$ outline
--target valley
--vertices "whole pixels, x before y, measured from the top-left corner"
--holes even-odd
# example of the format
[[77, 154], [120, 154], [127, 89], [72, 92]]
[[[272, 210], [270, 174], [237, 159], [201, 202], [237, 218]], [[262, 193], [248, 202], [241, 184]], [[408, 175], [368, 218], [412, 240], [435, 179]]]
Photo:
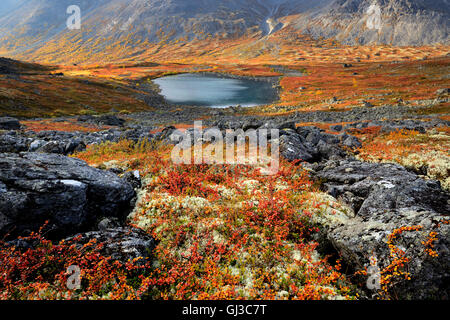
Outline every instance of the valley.
[[[448, 38], [448, 1], [417, 0], [343, 1], [245, 0], [240, 1], [120, 0], [78, 1], [83, 17], [81, 30], [65, 29], [65, 8], [74, 1], [21, 0], [0, 3], [0, 300], [430, 300], [448, 300], [450, 231], [450, 46]], [[380, 7], [382, 23], [376, 31], [367, 27], [371, 5]], [[67, 268], [81, 266], [79, 288], [74, 288]], [[180, 153], [174, 154], [182, 139], [185, 164], [180, 164]], [[253, 149], [264, 162], [251, 163], [250, 155]], [[278, 171], [272, 171], [268, 163], [277, 159]], [[232, 149], [233, 161], [223, 156]], [[250, 156], [240, 162], [239, 153]], [[260, 145], [267, 138], [270, 145]]]

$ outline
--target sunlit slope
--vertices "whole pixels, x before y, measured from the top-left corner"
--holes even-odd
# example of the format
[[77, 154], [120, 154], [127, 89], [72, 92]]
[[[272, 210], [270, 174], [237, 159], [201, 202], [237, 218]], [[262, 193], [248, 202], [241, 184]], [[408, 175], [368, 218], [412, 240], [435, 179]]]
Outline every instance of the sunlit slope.
[[[372, 2], [363, 0], [344, 1], [338, 0], [230, 0], [226, 1], [206, 0], [187, 1], [183, 0], [162, 0], [154, 1], [132, 0], [100, 0], [96, 1], [80, 0], [20, 0], [12, 7], [5, 2], [4, 7], [9, 6], [9, 13], [0, 15], [0, 55], [41, 62], [60, 63], [89, 60], [108, 60], [108, 55], [116, 59], [141, 57], [152, 45], [154, 54], [161, 48], [180, 45], [182, 49], [191, 48], [199, 41], [208, 41], [219, 49], [227, 49], [226, 41], [239, 41], [250, 39], [250, 44], [257, 44], [282, 32], [291, 34], [294, 38], [300, 33], [310, 34], [313, 39], [327, 38], [336, 39], [345, 44], [365, 44], [384, 43], [394, 45], [448, 44], [449, 16], [449, 5], [447, 0], [428, 1], [422, 0], [379, 0], [378, 5], [381, 22], [377, 28], [368, 28], [368, 21], [373, 18], [374, 10], [368, 13]], [[66, 26], [66, 21], [69, 16], [66, 12], [67, 7], [74, 4], [81, 8], [82, 18], [82, 30], [69, 30]], [[277, 46], [282, 46], [287, 42], [283, 41]], [[199, 53], [193, 48], [191, 54]], [[265, 48], [272, 51], [278, 48]]]

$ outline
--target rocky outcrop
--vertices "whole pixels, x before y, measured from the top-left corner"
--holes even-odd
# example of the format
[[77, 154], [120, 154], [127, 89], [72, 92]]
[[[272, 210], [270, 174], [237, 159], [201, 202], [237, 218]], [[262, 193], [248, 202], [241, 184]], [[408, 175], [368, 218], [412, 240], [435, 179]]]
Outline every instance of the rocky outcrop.
[[19, 130], [21, 127], [20, 123], [17, 119], [9, 117], [0, 117], [0, 130]]
[[280, 138], [280, 154], [286, 159], [290, 161], [300, 160], [308, 162], [317, 159], [318, 153], [317, 148], [307, 143], [294, 131], [289, 134], [282, 135]]
[[[322, 225], [324, 229], [323, 235], [341, 255], [346, 263], [358, 270], [367, 264], [372, 253], [378, 258], [379, 266], [383, 270], [391, 261], [388, 237], [397, 227], [422, 226], [421, 230], [403, 234], [395, 245], [404, 250], [410, 259], [408, 270], [411, 275], [411, 281], [402, 281], [394, 285], [393, 291], [399, 299], [449, 298], [450, 264], [450, 226], [441, 222], [447, 220], [450, 212], [450, 196], [440, 188], [439, 182], [422, 179], [399, 165], [365, 163], [354, 160], [343, 160], [339, 161], [330, 161], [316, 169], [316, 177], [322, 181], [324, 187], [329, 194], [350, 206], [354, 212], [354, 216], [349, 216], [345, 219], [335, 219], [331, 217]], [[438, 257], [430, 257], [424, 250], [424, 243], [431, 232], [437, 232], [438, 238], [434, 243]]]
[[[347, 148], [353, 149], [361, 146], [359, 139], [346, 133], [354, 129], [363, 129], [373, 126], [379, 126], [382, 131], [389, 132], [401, 129], [423, 132], [428, 128], [437, 124], [410, 120], [383, 122], [360, 122], [344, 126], [334, 126], [332, 130], [341, 134], [328, 134], [316, 127], [299, 127], [295, 130], [291, 129], [280, 130], [280, 154], [291, 161], [302, 160], [329, 194], [351, 208], [354, 214], [342, 214], [338, 217], [332, 214], [318, 222], [322, 227], [320, 242], [324, 248], [334, 247], [346, 264], [355, 270], [363, 268], [369, 261], [370, 256], [375, 255], [378, 259], [380, 269], [387, 267], [392, 261], [388, 238], [396, 229], [403, 227], [420, 226], [420, 230], [404, 234], [396, 240], [394, 245], [404, 249], [410, 261], [407, 267], [411, 275], [411, 281], [402, 281], [393, 284], [392, 294], [401, 299], [450, 298], [448, 284], [450, 279], [450, 226], [442, 222], [447, 221], [450, 213], [450, 195], [443, 191], [438, 181], [426, 180], [398, 165], [359, 162], [346, 152]], [[431, 257], [425, 250], [425, 243], [432, 232], [438, 233], [437, 240], [432, 243], [439, 256]]]
[[344, 147], [353, 149], [361, 146], [359, 139], [345, 133], [338, 135], [328, 134], [316, 127], [298, 127], [296, 130], [286, 129], [281, 130], [280, 135], [280, 152], [283, 157], [290, 161], [299, 160], [312, 163], [332, 159], [341, 159], [347, 156]]
[[14, 131], [10, 131], [12, 132], [8, 132], [5, 134], [0, 134], [0, 153], [4, 153], [8, 152], [15, 153], [26, 151], [28, 150], [31, 142], [31, 140], [25, 137], [20, 136]]
[[348, 126], [380, 126], [387, 129], [390, 127], [401, 128], [405, 127], [412, 128], [428, 128], [448, 126], [450, 121], [442, 120], [437, 117], [423, 116], [417, 114], [425, 109], [420, 107], [402, 106], [381, 106], [376, 108], [356, 107], [346, 111], [332, 112], [323, 111], [303, 112], [295, 112], [287, 116], [269, 117], [261, 117], [239, 116], [221, 115], [219, 119], [203, 121], [208, 125], [222, 129], [235, 129], [242, 128], [245, 123], [263, 124], [260, 128], [280, 128], [281, 125], [287, 123], [297, 123], [322, 122], [329, 123], [354, 122]]
[[0, 152], [8, 152], [15, 153], [29, 151], [29, 152], [50, 153], [68, 155], [85, 150], [87, 145], [96, 144], [100, 144], [106, 142], [117, 142], [123, 139], [131, 140], [135, 142], [143, 140], [151, 141], [155, 135], [150, 134], [151, 128], [145, 127], [139, 127], [137, 128], [125, 128], [121, 129], [113, 128], [107, 130], [96, 132], [72, 132], [50, 131], [42, 131], [37, 133], [30, 131], [25, 132], [21, 131], [8, 131], [0, 134]]
[[[282, 117], [221, 116], [215, 122], [224, 135], [227, 129], [261, 130], [279, 129], [280, 153], [290, 161], [300, 160], [314, 175], [328, 193], [351, 208], [353, 212], [336, 217], [331, 214], [321, 221], [320, 243], [332, 246], [348, 265], [358, 270], [367, 264], [372, 253], [377, 256], [380, 268], [386, 267], [391, 261], [387, 238], [398, 227], [420, 225], [422, 229], [414, 232], [406, 232], [397, 239], [395, 245], [404, 248], [411, 260], [407, 267], [413, 279], [395, 284], [393, 291], [397, 298], [448, 298], [450, 237], [448, 225], [440, 223], [450, 214], [449, 194], [442, 191], [438, 182], [424, 179], [400, 166], [392, 164], [374, 164], [357, 161], [346, 151], [362, 146], [360, 140], [352, 135], [353, 131], [378, 126], [383, 133], [403, 129], [423, 132], [429, 128], [448, 125], [445, 120], [436, 119], [392, 120], [380, 121], [386, 115], [393, 119], [399, 114], [391, 108], [364, 109], [360, 108], [354, 111], [326, 113], [300, 113]], [[74, 239], [74, 234], [80, 233], [80, 245], [94, 239], [105, 244], [103, 254], [124, 262], [138, 257], [149, 258], [156, 242], [142, 231], [123, 227], [129, 204], [133, 205], [135, 191], [143, 186], [138, 172], [125, 172], [119, 168], [108, 168], [111, 172], [90, 168], [84, 162], [59, 155], [83, 150], [86, 145], [128, 139], [137, 142], [141, 140], [169, 142], [170, 136], [177, 128], [170, 126], [158, 133], [150, 134], [155, 129], [146, 122], [137, 122], [95, 133], [46, 131], [38, 132], [10, 131], [0, 133], [0, 186], [0, 237], [11, 231], [11, 238], [36, 230], [49, 220], [46, 237]], [[313, 126], [297, 127], [296, 123], [316, 120], [335, 123], [357, 119], [354, 123], [330, 126], [333, 135]], [[439, 233], [434, 244], [439, 257], [433, 258], [426, 254], [423, 243], [432, 231]], [[95, 121], [90, 117], [83, 117], [80, 121]]]
[[83, 161], [54, 154], [36, 153], [22, 153], [18, 154], [2, 153], [0, 157], [0, 237], [8, 233], [12, 236], [21, 235], [37, 230], [48, 220], [48, 233], [54, 237], [66, 236], [81, 231], [94, 229], [97, 222], [101, 217], [113, 217], [123, 220], [126, 216], [130, 201], [134, 197], [135, 193], [131, 185], [112, 173], [92, 168]]

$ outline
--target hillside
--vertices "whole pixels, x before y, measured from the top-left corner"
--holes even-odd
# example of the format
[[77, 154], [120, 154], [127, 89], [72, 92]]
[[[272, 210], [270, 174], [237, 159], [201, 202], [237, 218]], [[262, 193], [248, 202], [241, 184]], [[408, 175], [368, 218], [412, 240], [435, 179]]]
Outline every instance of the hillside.
[[37, 117], [42, 116], [46, 117], [73, 114], [90, 114], [98, 112], [107, 112], [113, 109], [120, 111], [124, 109], [128, 111], [138, 111], [151, 110], [151, 103], [161, 103], [161, 97], [150, 88], [137, 88], [131, 81], [106, 81], [99, 79], [85, 79], [77, 77], [68, 77], [54, 68], [0, 57], [0, 114], [19, 117]]
[[332, 37], [344, 43], [355, 45], [373, 43], [383, 43], [402, 46], [413, 45], [422, 45], [448, 42], [450, 22], [450, 2], [446, 0], [381, 0], [377, 1], [355, 0], [338, 0], [329, 5], [324, 7], [313, 13], [304, 16], [294, 22], [297, 28], [316, 37]]
[[[189, 47], [193, 41], [219, 41], [251, 38], [255, 44], [258, 40], [276, 37], [279, 30], [291, 33], [302, 32], [317, 39], [321, 37], [337, 39], [345, 44], [365, 44], [380, 43], [396, 45], [422, 45], [448, 42], [450, 8], [447, 0], [432, 1], [426, 0], [379, 0], [374, 10], [372, 1], [362, 0], [345, 1], [341, 0], [300, 1], [288, 0], [232, 0], [228, 1], [202, 0], [191, 1], [175, 0], [146, 1], [140, 0], [58, 1], [54, 0], [21, 0], [14, 4], [5, 2], [0, 9], [0, 53], [11, 57], [42, 60], [44, 56], [55, 62], [62, 62], [75, 56], [112, 53], [125, 57], [138, 57], [148, 48], [155, 45], [182, 44]], [[66, 25], [66, 8], [74, 3], [80, 6], [83, 21], [81, 30], [67, 30]], [[378, 21], [372, 16], [379, 11], [381, 18], [375, 27], [368, 28], [369, 24]], [[280, 46], [285, 42], [280, 39]]]

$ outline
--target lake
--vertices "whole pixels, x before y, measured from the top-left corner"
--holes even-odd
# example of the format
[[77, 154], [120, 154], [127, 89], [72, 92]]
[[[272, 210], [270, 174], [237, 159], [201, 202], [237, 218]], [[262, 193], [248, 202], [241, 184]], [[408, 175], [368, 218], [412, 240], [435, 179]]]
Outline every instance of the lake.
[[224, 108], [239, 105], [246, 107], [269, 104], [278, 99], [277, 91], [273, 86], [273, 81], [228, 78], [220, 75], [208, 74], [184, 74], [162, 77], [152, 81], [160, 86], [161, 92], [168, 102], [178, 105], [205, 106], [215, 108]]

